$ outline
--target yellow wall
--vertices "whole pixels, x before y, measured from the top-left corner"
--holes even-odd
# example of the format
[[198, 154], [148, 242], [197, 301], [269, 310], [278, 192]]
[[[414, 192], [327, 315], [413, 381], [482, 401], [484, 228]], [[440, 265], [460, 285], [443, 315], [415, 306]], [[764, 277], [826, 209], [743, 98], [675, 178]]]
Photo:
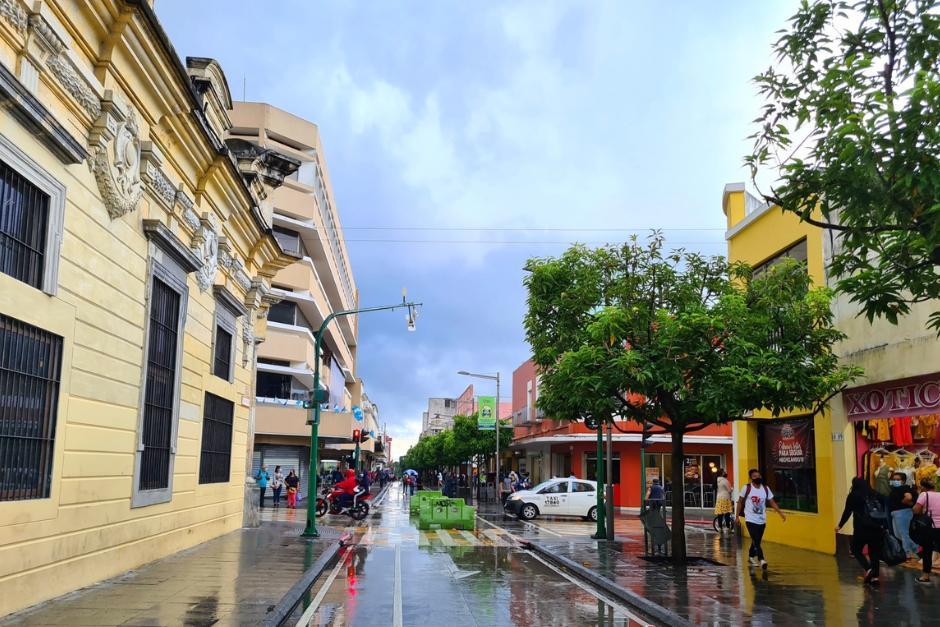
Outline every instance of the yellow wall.
[[[827, 411], [814, 417], [817, 496], [817, 513], [787, 512], [787, 521], [783, 524], [774, 514], [770, 514], [765, 538], [769, 541], [830, 553], [835, 553], [836, 539], [833, 530], [840, 516], [849, 478], [846, 474], [849, 463], [854, 466], [854, 434], [851, 426], [846, 424], [844, 417], [834, 420], [832, 412]], [[726, 189], [723, 205], [728, 221], [728, 255], [730, 261], [745, 261], [753, 266], [773, 257], [805, 237], [807, 241], [807, 270], [816, 285], [826, 285], [822, 231], [775, 207], [754, 209], [749, 214], [745, 210], [745, 192], [741, 184]], [[754, 422], [739, 422], [734, 425], [737, 455], [735, 466], [740, 488], [746, 485], [747, 470], [758, 466], [758, 425]], [[833, 433], [842, 432], [845, 441], [833, 443]], [[755, 418], [769, 418], [771, 414], [757, 412]], [[793, 412], [792, 416], [799, 416], [803, 412]]]
[[[168, 208], [158, 203], [150, 186], [132, 211], [112, 219], [103, 202], [101, 189], [87, 162], [66, 164], [36, 133], [24, 127], [5, 106], [0, 112], [0, 133], [67, 189], [56, 293], [52, 296], [0, 273], [0, 312], [62, 336], [64, 343], [50, 498], [0, 502], [0, 615], [95, 582], [241, 527], [247, 451], [250, 446], [250, 401], [253, 397], [252, 344], [242, 342], [243, 316], [236, 325], [233, 383], [209, 374], [216, 301], [211, 287], [203, 291], [189, 273], [181, 375], [179, 422], [171, 501], [135, 508], [131, 502], [140, 413], [151, 245], [142, 228], [144, 218], [162, 221], [188, 248], [196, 232], [179, 204]], [[213, 282], [249, 304], [250, 326], [264, 329], [256, 319], [263, 306], [252, 306], [247, 284], [253, 277], [265, 282], [284, 264], [270, 235], [265, 235], [249, 213], [254, 199], [233, 168], [214, 166], [215, 150], [191, 117], [188, 87], [162, 50], [142, 9], [114, 2], [12, 2], [13, 17], [0, 13], [0, 63], [28, 83], [27, 58], [46, 60], [31, 26], [15, 18], [31, 13], [59, 34], [64, 50], [59, 56], [74, 68], [86, 93], [102, 98], [105, 88], [124, 95], [137, 114], [140, 141], [151, 141], [163, 152], [163, 173], [195, 203], [194, 212], [213, 221], [244, 270], [219, 267]], [[207, 391], [233, 401], [235, 409], [229, 482], [203, 485], [198, 483], [204, 395]], [[42, 62], [32, 92], [80, 144], [88, 148], [93, 121], [79, 101], [75, 84], [67, 85]], [[133, 14], [112, 48], [101, 39], [122, 11]], [[104, 63], [93, 54], [109, 55]]]

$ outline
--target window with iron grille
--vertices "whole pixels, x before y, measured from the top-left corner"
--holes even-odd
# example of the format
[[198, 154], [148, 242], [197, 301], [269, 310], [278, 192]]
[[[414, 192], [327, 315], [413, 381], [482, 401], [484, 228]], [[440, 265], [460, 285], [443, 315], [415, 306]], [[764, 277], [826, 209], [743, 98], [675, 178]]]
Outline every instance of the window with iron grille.
[[213, 374], [226, 380], [231, 380], [231, 374], [232, 334], [220, 325], [217, 325], [214, 355]]
[[48, 498], [50, 493], [52, 467], [62, 354], [62, 338], [58, 336], [10, 317], [0, 314], [0, 501]]
[[43, 289], [49, 213], [49, 196], [5, 163], [0, 162], [0, 271], [38, 289]]
[[230, 401], [206, 392], [204, 407], [199, 481], [201, 484], [210, 483], [228, 482], [230, 475], [231, 453], [234, 403]]
[[139, 490], [158, 490], [168, 488], [171, 457], [175, 399], [177, 384], [177, 363], [181, 294], [158, 278], [154, 277], [151, 298], [143, 425], [143, 448], [140, 461]]

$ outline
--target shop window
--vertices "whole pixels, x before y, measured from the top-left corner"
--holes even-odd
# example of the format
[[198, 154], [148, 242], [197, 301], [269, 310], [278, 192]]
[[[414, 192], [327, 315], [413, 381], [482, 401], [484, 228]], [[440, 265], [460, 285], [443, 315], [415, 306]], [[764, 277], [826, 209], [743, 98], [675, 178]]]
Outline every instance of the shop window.
[[205, 396], [199, 476], [199, 484], [228, 482], [230, 474], [232, 431], [234, 404], [230, 401], [206, 392]]
[[48, 498], [50, 491], [62, 353], [62, 338], [20, 321], [0, 314], [0, 501]]
[[[596, 453], [588, 453], [585, 460], [586, 472], [586, 479], [593, 481], [597, 481], [597, 475], [596, 471], [597, 459]], [[606, 457], [605, 460], [605, 483], [619, 484], [621, 475], [620, 470], [620, 455], [615, 453], [612, 462], [612, 479], [606, 476]]]
[[51, 295], [56, 291], [58, 260], [64, 210], [65, 188], [4, 137], [0, 134], [0, 272]]
[[808, 512], [818, 512], [815, 458], [814, 425], [811, 416], [802, 418], [762, 421], [758, 423], [758, 443], [759, 465], [767, 484], [781, 508], [788, 510]]

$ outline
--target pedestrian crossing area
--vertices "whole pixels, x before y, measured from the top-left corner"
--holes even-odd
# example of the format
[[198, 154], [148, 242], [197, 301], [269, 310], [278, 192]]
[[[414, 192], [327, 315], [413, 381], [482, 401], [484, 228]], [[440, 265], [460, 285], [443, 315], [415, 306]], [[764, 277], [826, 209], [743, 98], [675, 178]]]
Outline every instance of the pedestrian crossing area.
[[373, 546], [394, 546], [441, 547], [445, 548], [460, 547], [508, 547], [516, 544], [509, 532], [501, 529], [485, 528], [472, 531], [451, 529], [425, 530], [403, 527], [361, 526], [347, 528], [347, 531], [353, 534], [353, 542], [360, 545]]

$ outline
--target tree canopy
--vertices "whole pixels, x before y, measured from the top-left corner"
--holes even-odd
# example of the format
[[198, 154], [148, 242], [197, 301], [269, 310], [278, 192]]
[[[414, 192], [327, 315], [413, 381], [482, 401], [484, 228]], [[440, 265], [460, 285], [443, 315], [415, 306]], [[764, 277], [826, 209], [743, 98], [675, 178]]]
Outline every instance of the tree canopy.
[[[593, 248], [575, 245], [558, 258], [531, 259], [527, 266], [528, 310], [524, 324], [541, 377], [538, 406], [554, 418], [572, 420], [591, 418], [603, 423], [623, 418], [652, 425], [653, 433], [671, 433], [674, 458], [682, 458], [682, 435], [708, 426], [745, 418], [764, 408], [774, 415], [804, 409], [813, 414], [860, 372], [855, 368], [840, 366], [831, 345], [845, 336], [832, 326], [829, 289], [813, 286], [804, 266], [794, 261], [779, 264], [757, 279], [746, 264], [730, 264], [721, 257], [708, 257], [680, 250], [664, 254], [662, 237], [655, 233], [644, 246], [635, 239], [624, 245]], [[674, 551], [680, 561], [685, 555], [682, 491], [674, 491]], [[674, 464], [674, 485], [682, 485], [681, 464]]]
[[[450, 429], [429, 437], [422, 438], [402, 457], [401, 464], [402, 469], [431, 470], [455, 466], [479, 457], [487, 458], [495, 453], [496, 441], [495, 430], [478, 430], [477, 415], [468, 416], [458, 415], [454, 417], [454, 426]], [[503, 424], [500, 434], [501, 444], [505, 447], [511, 442], [512, 429]]]
[[[779, 171], [780, 179], [763, 195], [764, 199], [800, 216], [804, 221], [834, 230], [838, 235], [830, 269], [839, 277], [838, 288], [851, 296], [870, 320], [881, 316], [894, 323], [915, 303], [940, 298], [940, 125], [940, 17], [935, 0], [805, 0], [775, 44], [776, 62], [754, 79], [766, 101], [758, 118], [753, 151], [746, 159], [754, 176], [767, 166]], [[940, 333], [940, 313], [932, 313], [930, 325]]]

